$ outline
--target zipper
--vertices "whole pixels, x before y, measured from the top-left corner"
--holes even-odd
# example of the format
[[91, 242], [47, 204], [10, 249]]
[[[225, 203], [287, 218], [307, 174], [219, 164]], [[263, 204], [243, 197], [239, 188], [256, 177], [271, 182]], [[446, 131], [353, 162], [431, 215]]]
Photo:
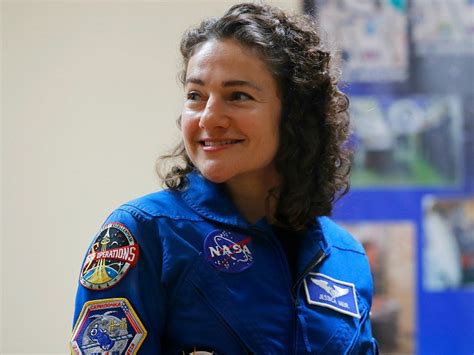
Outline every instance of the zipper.
[[227, 331], [227, 333], [231, 335], [238, 344], [244, 349], [245, 349], [245, 354], [249, 355], [254, 354], [239, 336], [232, 328], [227, 322], [218, 310], [214, 308], [214, 307], [209, 301], [206, 296], [202, 291], [196, 284], [192, 283], [196, 291], [202, 299], [203, 301], [211, 310], [216, 316]]
[[267, 234], [269, 232], [263, 229], [256, 227], [251, 228], [256, 232], [263, 236], [263, 238], [269, 242], [276, 250], [280, 261], [279, 261], [286, 276], [286, 280], [288, 285], [288, 289], [293, 306], [293, 328], [294, 330], [292, 334], [293, 352], [291, 353], [296, 354], [297, 340], [298, 316], [296, 306], [295, 299], [292, 292], [292, 279], [290, 271], [290, 268], [287, 257], [279, 241], [275, 240], [277, 237], [272, 230], [270, 238]]
[[[299, 293], [300, 286], [302, 282], [306, 276], [310, 271], [316, 267], [324, 260], [327, 255], [321, 249], [317, 255], [316, 255], [298, 278], [292, 288], [291, 293], [294, 305], [295, 313], [295, 321], [296, 325], [295, 334], [295, 342], [294, 346], [296, 355], [297, 351], [297, 338], [298, 334], [297, 329], [298, 323], [298, 319], [302, 327], [302, 334], [307, 352], [312, 352], [308, 337], [306, 323], [303, 315], [300, 315], [299, 310], [300, 306]], [[301, 317], [303, 319], [299, 319]]]
[[299, 286], [307, 274], [321, 263], [328, 255], [321, 250], [318, 253], [311, 261], [300, 276], [293, 285], [288, 260], [281, 245], [278, 241], [274, 241], [276, 237], [272, 231], [273, 237], [270, 238], [266, 235], [267, 231], [254, 227], [253, 230], [261, 235], [273, 245], [276, 249], [283, 267], [289, 287], [289, 291], [293, 306], [294, 315], [293, 318], [294, 328], [292, 340], [293, 344], [293, 353], [297, 354], [298, 332], [299, 314], [298, 307], [300, 306], [299, 293]]
[[303, 280], [309, 272], [320, 264], [328, 255], [321, 250], [320, 250], [318, 254], [312, 260], [299, 277], [293, 286], [291, 292], [292, 298], [295, 305], [296, 306], [298, 306], [300, 301], [299, 300], [298, 294], [299, 286], [302, 282]]
[[268, 231], [261, 228], [255, 227], [251, 227], [251, 230], [255, 231], [271, 244], [276, 250], [285, 273], [286, 277], [287, 284], [289, 285], [290, 295], [293, 301], [293, 297], [291, 294], [292, 277], [291, 276], [290, 269], [287, 258], [280, 243], [275, 240], [276, 236], [272, 230], [272, 236], [270, 237], [267, 235]]

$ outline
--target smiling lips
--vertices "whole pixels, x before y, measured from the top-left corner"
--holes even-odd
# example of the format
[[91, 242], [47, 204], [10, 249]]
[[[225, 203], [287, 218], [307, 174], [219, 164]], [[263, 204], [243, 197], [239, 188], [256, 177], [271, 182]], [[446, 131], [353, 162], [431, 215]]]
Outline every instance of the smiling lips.
[[224, 149], [232, 146], [243, 141], [242, 139], [229, 139], [227, 140], [200, 140], [199, 142], [205, 151], [214, 151]]

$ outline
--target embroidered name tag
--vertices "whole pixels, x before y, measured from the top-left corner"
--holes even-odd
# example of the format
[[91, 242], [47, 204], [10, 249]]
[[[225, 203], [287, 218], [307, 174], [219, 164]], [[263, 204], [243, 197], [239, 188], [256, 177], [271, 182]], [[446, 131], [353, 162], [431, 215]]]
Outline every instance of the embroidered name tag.
[[336, 311], [358, 318], [360, 317], [355, 290], [355, 285], [351, 283], [340, 281], [320, 273], [309, 273], [304, 282], [305, 291], [306, 291], [307, 302], [312, 305], [318, 305], [324, 307], [330, 308]]
[[123, 298], [114, 298], [112, 299], [102, 299], [91, 301], [85, 303], [75, 325], [70, 345], [73, 354], [114, 354], [118, 355], [127, 354], [136, 354], [147, 334], [146, 330], [127, 299]]

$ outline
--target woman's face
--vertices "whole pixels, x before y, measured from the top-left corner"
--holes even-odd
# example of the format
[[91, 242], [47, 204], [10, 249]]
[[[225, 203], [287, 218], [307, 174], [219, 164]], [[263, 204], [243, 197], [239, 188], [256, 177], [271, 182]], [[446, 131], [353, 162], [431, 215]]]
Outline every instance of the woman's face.
[[272, 179], [276, 175], [273, 163], [279, 143], [279, 125], [281, 110], [281, 101], [277, 83], [264, 61], [249, 49], [241, 46], [234, 40], [211, 40], [202, 44], [189, 60], [185, 84], [185, 99], [181, 119], [182, 134], [187, 153], [193, 163], [205, 178], [217, 183], [229, 182], [233, 179], [258, 178]]

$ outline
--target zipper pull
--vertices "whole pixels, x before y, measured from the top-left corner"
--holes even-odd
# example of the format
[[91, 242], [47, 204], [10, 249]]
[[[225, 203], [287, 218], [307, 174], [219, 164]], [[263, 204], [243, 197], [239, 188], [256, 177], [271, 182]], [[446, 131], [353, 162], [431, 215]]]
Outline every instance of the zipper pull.
[[329, 254], [326, 254], [321, 250], [316, 256], [313, 260], [298, 278], [292, 289], [292, 295], [296, 306], [299, 304], [298, 291], [300, 285], [308, 273], [320, 264], [328, 255]]

